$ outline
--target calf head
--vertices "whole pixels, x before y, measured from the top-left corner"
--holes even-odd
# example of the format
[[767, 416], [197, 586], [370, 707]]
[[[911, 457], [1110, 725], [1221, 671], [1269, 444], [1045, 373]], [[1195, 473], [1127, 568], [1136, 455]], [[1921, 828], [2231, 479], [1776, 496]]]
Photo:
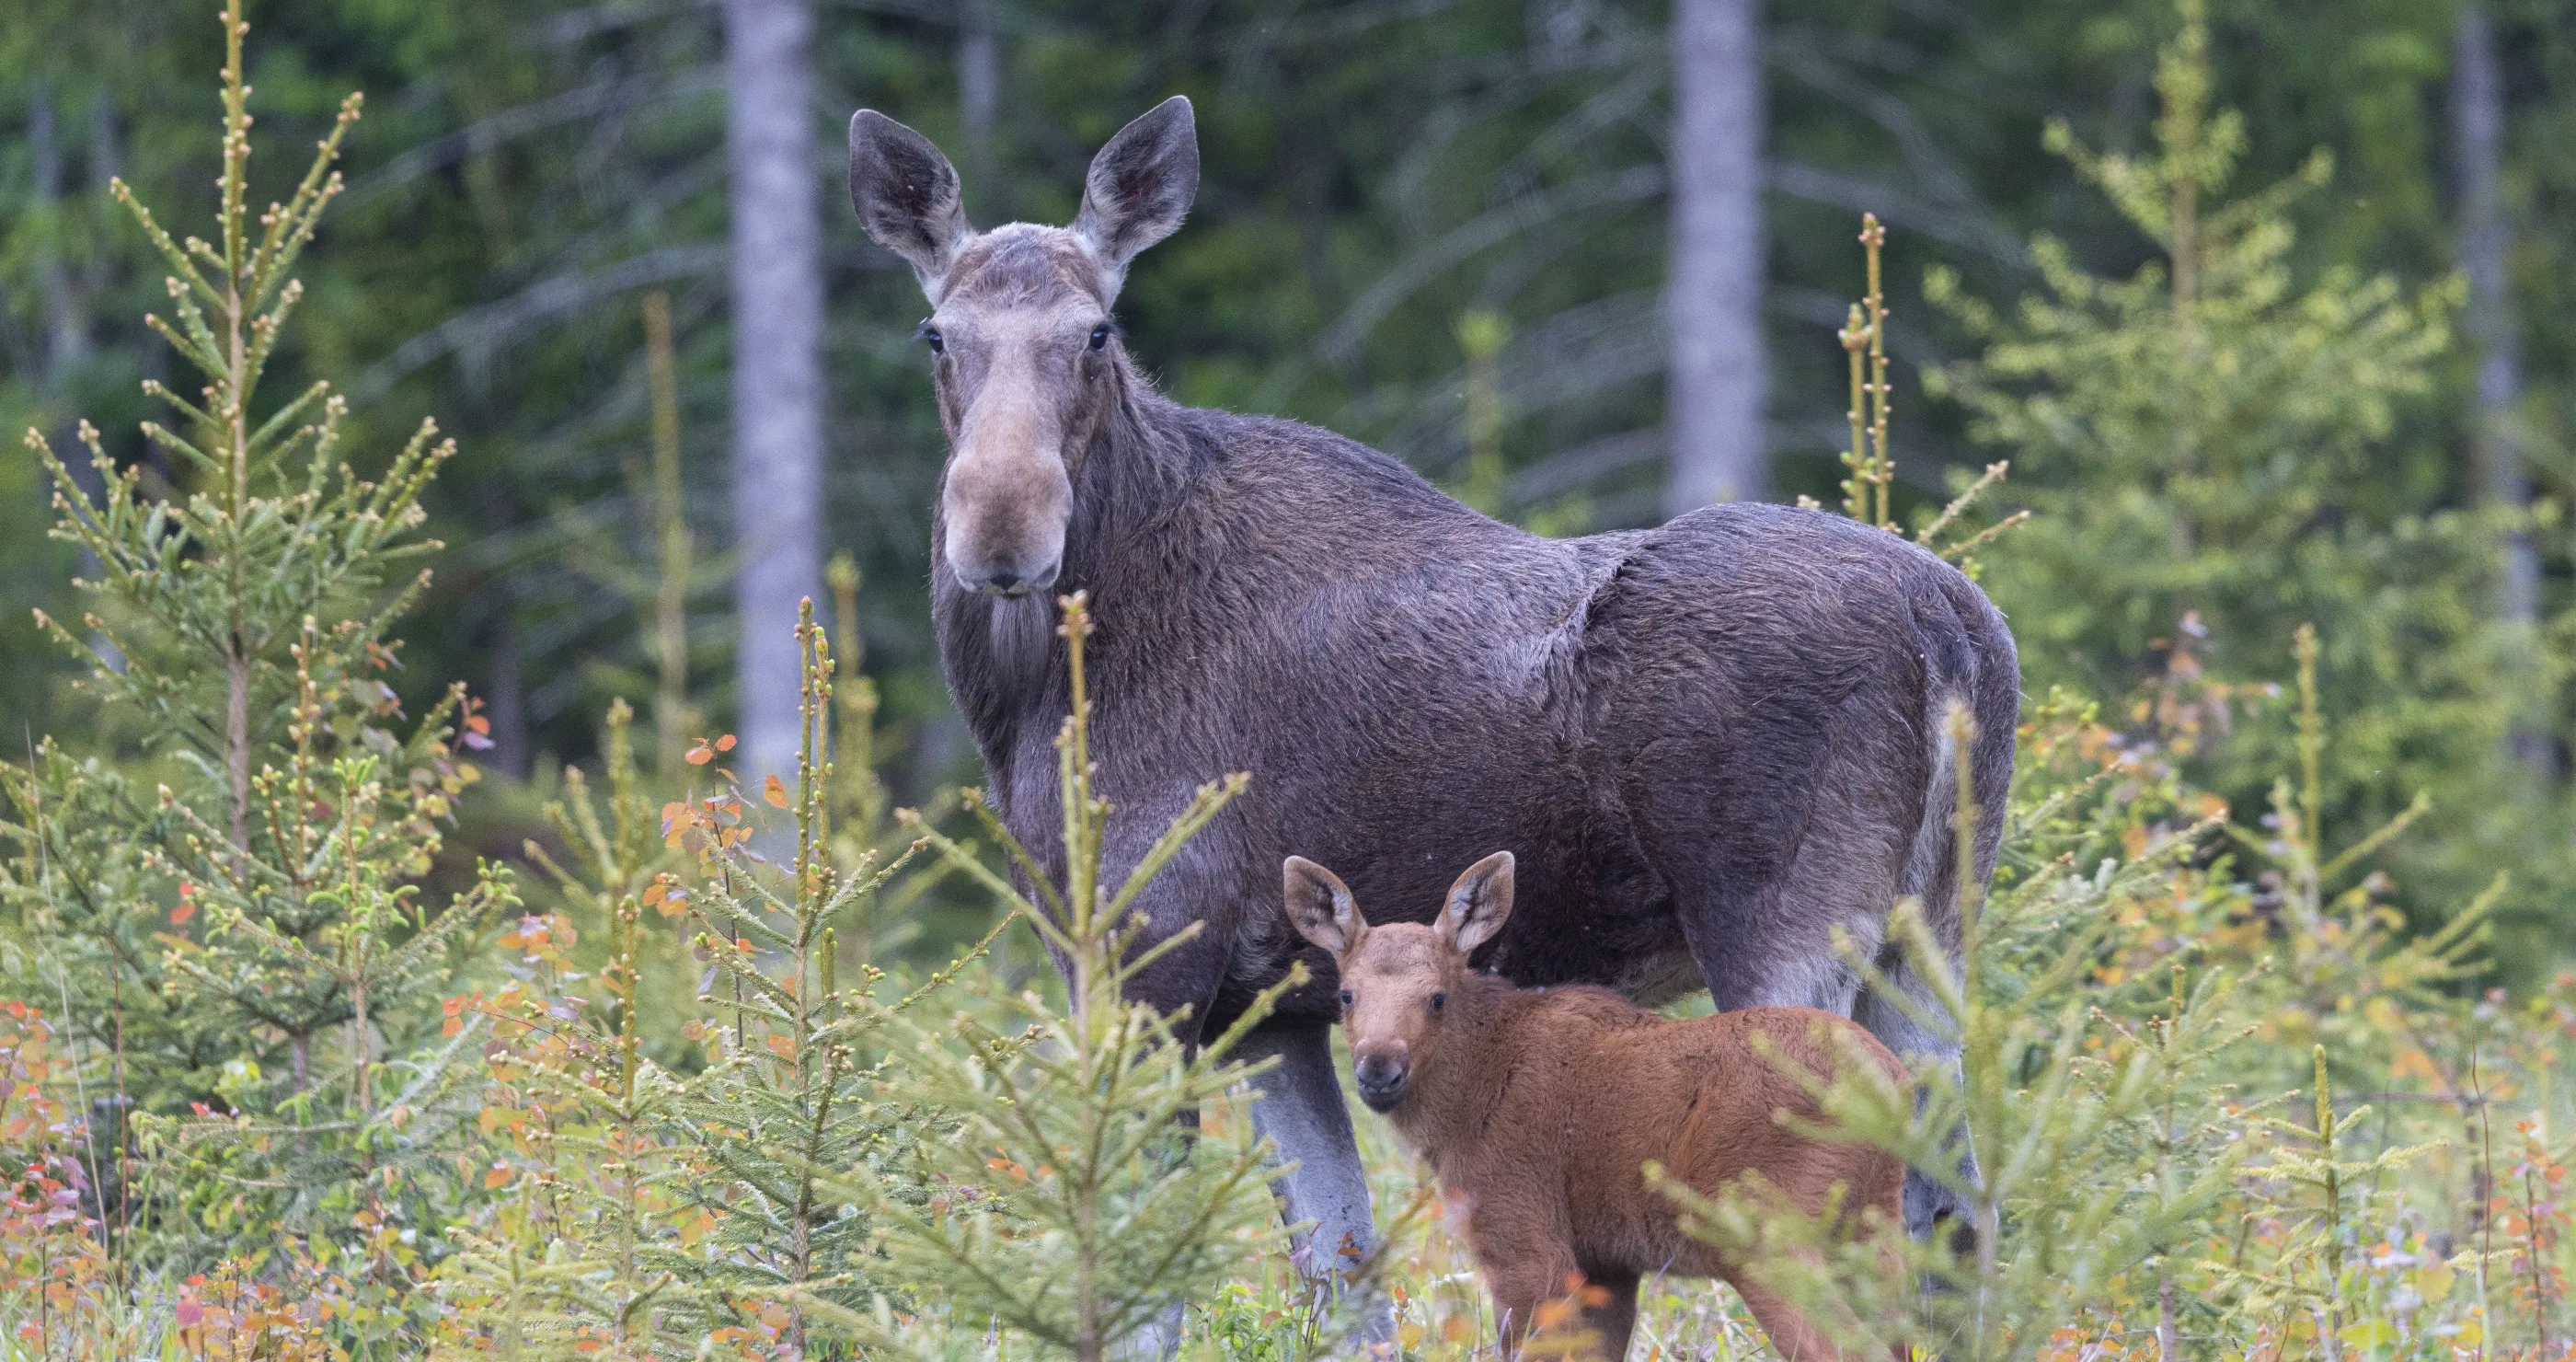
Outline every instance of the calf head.
[[1285, 906], [1290, 923], [1307, 940], [1334, 956], [1337, 964], [1344, 1028], [1354, 1054], [1357, 1085], [1362, 1100], [1381, 1114], [1393, 1110], [1421, 1077], [1441, 1064], [1443, 1052], [1464, 1049], [1448, 999], [1472, 972], [1468, 955], [1497, 932], [1512, 908], [1514, 857], [1507, 850], [1484, 858], [1458, 876], [1433, 924], [1396, 923], [1370, 927], [1346, 885], [1327, 868], [1300, 857], [1288, 856], [1284, 868]]
[[1099, 152], [1089, 169], [1080, 213], [1070, 228], [1014, 223], [979, 234], [963, 213], [959, 178], [949, 160], [920, 133], [868, 109], [853, 116], [849, 138], [850, 192], [859, 221], [875, 240], [910, 263], [933, 309], [918, 333], [933, 354], [934, 381], [950, 450], [941, 495], [945, 563], [962, 584], [979, 591], [1016, 596], [1046, 589], [1061, 571], [1077, 462], [1102, 431], [1115, 402], [1121, 352], [1110, 312], [1132, 257], [1178, 228], [1195, 194], [1199, 169], [1191, 105], [1175, 96], [1129, 124]]

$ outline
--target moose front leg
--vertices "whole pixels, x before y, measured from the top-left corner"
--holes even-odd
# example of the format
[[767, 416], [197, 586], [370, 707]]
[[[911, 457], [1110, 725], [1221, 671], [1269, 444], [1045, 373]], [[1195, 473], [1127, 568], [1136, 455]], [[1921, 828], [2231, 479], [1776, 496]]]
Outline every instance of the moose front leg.
[[[1279, 1062], [1255, 1080], [1261, 1093], [1252, 1111], [1257, 1130], [1272, 1142], [1282, 1163], [1289, 1165], [1273, 1184], [1289, 1223], [1312, 1222], [1312, 1229], [1292, 1242], [1303, 1272], [1327, 1301], [1338, 1298], [1375, 1249], [1372, 1204], [1353, 1129], [1333, 1063], [1328, 1025], [1284, 1020], [1252, 1030], [1236, 1052], [1248, 1064], [1276, 1056]], [[1393, 1337], [1392, 1309], [1373, 1289], [1363, 1303], [1358, 1335], [1367, 1344], [1386, 1342]]]

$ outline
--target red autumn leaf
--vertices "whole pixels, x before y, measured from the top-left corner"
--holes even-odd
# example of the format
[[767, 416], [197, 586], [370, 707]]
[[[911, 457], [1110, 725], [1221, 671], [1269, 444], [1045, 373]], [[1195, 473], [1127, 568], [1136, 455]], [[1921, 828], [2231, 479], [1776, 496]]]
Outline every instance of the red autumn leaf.
[[691, 747], [684, 755], [684, 759], [691, 765], [702, 766], [713, 760], [714, 751], [702, 741]]
[[735, 747], [737, 740], [735, 735], [728, 733], [717, 739], [714, 745], [715, 749], [720, 752], [729, 752]]
[[197, 909], [193, 901], [183, 898], [179, 905], [175, 908], [170, 916], [170, 920], [173, 925], [183, 925], [193, 918]]

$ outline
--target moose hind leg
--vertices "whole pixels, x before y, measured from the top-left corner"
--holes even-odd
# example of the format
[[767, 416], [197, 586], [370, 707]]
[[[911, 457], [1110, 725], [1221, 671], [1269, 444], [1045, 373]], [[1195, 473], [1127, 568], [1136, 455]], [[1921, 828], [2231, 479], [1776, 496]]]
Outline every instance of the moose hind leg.
[[[1275, 1055], [1280, 1062], [1254, 1080], [1262, 1092], [1252, 1111], [1256, 1129], [1273, 1143], [1278, 1159], [1291, 1166], [1272, 1182], [1288, 1223], [1312, 1222], [1312, 1228], [1291, 1243], [1301, 1271], [1327, 1300], [1338, 1297], [1375, 1250], [1372, 1204], [1353, 1129], [1333, 1063], [1328, 1027], [1289, 1023], [1255, 1028], [1238, 1046], [1235, 1057], [1253, 1064]], [[1391, 1306], [1373, 1292], [1363, 1302], [1359, 1333], [1365, 1343], [1383, 1342], [1394, 1336]]]
[[[1881, 983], [1859, 996], [1853, 1017], [1919, 1072], [1927, 1058], [1949, 1073], [1955, 1087], [1960, 1073], [1960, 1047], [1943, 1008], [1909, 956], [1890, 949], [1877, 961]], [[1920, 1169], [1908, 1169], [1903, 1198], [1904, 1219], [1910, 1236], [1927, 1241], [1942, 1221], [1951, 1221], [1955, 1247], [1964, 1250], [1972, 1246], [1973, 1222], [1970, 1205], [1960, 1189], [1977, 1187], [1981, 1175], [1974, 1151], [1963, 1128], [1952, 1132], [1943, 1148], [1955, 1156], [1953, 1179], [1928, 1178]], [[1929, 1095], [1919, 1089], [1916, 1098], [1918, 1114]]]

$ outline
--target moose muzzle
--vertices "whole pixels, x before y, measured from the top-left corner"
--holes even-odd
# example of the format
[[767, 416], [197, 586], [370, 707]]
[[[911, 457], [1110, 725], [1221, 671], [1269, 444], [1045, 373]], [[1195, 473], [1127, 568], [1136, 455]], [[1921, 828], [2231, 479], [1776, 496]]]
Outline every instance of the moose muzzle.
[[989, 392], [972, 409], [946, 476], [943, 493], [947, 564], [963, 585], [980, 592], [1016, 596], [1047, 590], [1059, 577], [1072, 507], [1072, 491], [1055, 422], [1028, 393]]

